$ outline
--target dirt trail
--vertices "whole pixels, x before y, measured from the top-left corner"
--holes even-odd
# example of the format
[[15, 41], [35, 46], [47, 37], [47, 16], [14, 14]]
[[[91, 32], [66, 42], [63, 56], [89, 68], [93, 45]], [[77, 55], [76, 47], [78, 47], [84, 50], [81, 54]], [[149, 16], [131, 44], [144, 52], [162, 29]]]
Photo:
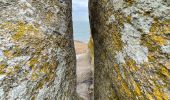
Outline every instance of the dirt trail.
[[87, 44], [79, 41], [75, 41], [75, 46], [77, 57], [76, 55], [77, 61], [77, 92], [81, 98], [82, 97], [85, 100], [94, 100], [92, 99], [93, 97], [93, 70], [92, 72], [93, 68], [90, 62], [90, 56], [89, 56]]
[[85, 53], [77, 55], [77, 92], [80, 96], [81, 97], [85, 100], [92, 100], [93, 94], [92, 92], [93, 90], [92, 91], [93, 85], [92, 86], [93, 82], [93, 78], [92, 67], [90, 63], [90, 59], [89, 58], [88, 53]]

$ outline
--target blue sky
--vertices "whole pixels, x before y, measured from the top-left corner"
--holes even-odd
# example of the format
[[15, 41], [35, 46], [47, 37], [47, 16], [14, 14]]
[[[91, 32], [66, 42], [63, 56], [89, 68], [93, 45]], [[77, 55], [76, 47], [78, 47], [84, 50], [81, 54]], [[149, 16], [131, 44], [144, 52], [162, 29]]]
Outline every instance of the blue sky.
[[90, 32], [89, 23], [88, 8], [88, 0], [72, 0], [73, 4], [73, 19], [74, 35], [74, 39], [77, 40], [82, 41], [87, 43], [90, 37]]
[[88, 0], [72, 0], [73, 4], [73, 20], [76, 21], [88, 21]]

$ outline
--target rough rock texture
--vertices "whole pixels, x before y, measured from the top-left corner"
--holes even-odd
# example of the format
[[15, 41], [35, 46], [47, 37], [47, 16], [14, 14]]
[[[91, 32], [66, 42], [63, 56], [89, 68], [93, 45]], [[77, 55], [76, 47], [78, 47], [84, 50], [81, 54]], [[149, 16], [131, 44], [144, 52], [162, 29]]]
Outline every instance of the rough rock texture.
[[94, 61], [95, 65], [94, 80], [94, 90], [95, 100], [117, 100], [115, 99], [124, 100], [170, 100], [170, 1], [168, 0], [90, 0], [89, 4], [90, 6], [90, 18], [93, 40], [94, 38]]
[[76, 100], [75, 95], [76, 78], [75, 55], [73, 44], [71, 13], [71, 0], [0, 0], [0, 100], [63, 100]]

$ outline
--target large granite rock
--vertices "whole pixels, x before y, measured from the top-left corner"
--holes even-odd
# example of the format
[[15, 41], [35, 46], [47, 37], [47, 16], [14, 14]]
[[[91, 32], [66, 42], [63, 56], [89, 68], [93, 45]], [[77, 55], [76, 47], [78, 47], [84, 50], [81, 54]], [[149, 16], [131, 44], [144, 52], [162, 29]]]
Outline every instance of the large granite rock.
[[90, 18], [93, 40], [94, 38], [94, 61], [95, 65], [94, 80], [94, 88], [95, 100], [153, 100], [170, 100], [170, 4], [169, 0], [90, 0], [89, 4], [90, 12]]
[[75, 55], [72, 31], [71, 0], [0, 0], [0, 100], [63, 100], [76, 100], [75, 95], [76, 78]]

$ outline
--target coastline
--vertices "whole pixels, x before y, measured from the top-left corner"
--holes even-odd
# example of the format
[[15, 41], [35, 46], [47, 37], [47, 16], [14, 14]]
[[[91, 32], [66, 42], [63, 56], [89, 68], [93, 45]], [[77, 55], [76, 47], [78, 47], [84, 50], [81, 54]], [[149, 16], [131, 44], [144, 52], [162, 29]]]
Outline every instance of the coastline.
[[89, 52], [88, 51], [88, 47], [87, 43], [77, 40], [74, 40], [74, 42], [76, 54], [77, 55], [85, 53]]

